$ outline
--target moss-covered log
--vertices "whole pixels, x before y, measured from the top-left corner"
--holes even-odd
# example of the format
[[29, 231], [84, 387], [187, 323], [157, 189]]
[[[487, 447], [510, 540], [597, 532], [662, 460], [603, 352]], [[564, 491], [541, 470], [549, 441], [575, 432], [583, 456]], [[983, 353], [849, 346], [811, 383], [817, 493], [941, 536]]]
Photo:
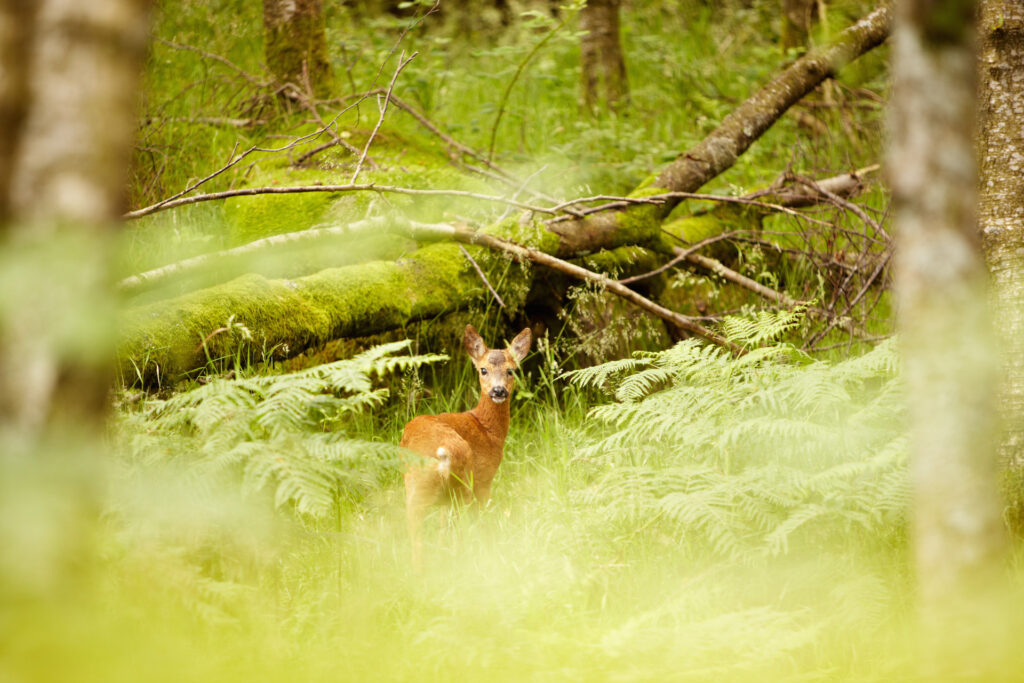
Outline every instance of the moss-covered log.
[[[295, 279], [270, 279], [253, 274], [179, 297], [130, 309], [124, 314], [120, 366], [126, 380], [151, 384], [164, 378], [173, 379], [203, 367], [211, 360], [242, 356], [245, 361], [288, 356], [339, 337], [366, 336], [465, 308], [490, 296], [482, 280], [454, 243], [428, 244], [398, 261], [378, 261], [327, 270]], [[484, 248], [470, 244], [466, 248], [485, 268], [512, 310], [522, 307], [532, 282], [532, 271], [520, 272], [515, 283], [496, 282], [508, 261]], [[636, 246], [624, 247], [611, 241], [608, 251], [590, 257], [607, 272], [633, 272], [654, 266], [653, 254]], [[542, 253], [558, 252], [561, 244], [535, 224], [523, 225], [510, 219], [494, 226], [480, 240], [495, 235], [533, 245]], [[421, 240], [457, 238], [450, 227], [395, 221], [386, 228]]]
[[325, 270], [310, 276], [292, 279], [268, 279], [258, 275], [247, 275], [215, 287], [130, 310], [125, 314], [120, 352], [122, 371], [128, 381], [140, 377], [148, 384], [162, 378], [174, 378], [205, 365], [209, 359], [253, 354], [285, 356], [338, 337], [361, 336], [399, 327], [469, 305], [485, 293], [477, 276], [454, 244], [434, 244], [418, 250], [412, 255], [394, 262], [381, 261]]

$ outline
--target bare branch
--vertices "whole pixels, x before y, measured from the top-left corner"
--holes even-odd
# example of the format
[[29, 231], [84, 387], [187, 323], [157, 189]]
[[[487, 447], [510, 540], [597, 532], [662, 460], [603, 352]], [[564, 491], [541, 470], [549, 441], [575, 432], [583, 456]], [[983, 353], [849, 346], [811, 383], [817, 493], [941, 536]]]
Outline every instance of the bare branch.
[[475, 260], [462, 245], [458, 245], [462, 254], [467, 258], [500, 307], [504, 309], [505, 305], [503, 301], [491, 284], [482, 270]]
[[376, 125], [368, 139], [349, 183], [355, 183], [374, 138], [382, 125], [388, 106], [392, 91], [400, 73], [419, 53], [415, 52], [407, 59], [404, 58], [405, 55], [404, 50], [399, 59], [399, 64], [394, 73], [384, 97], [383, 105], [379, 105], [380, 115]]
[[502, 197], [458, 190], [418, 189], [368, 183], [363, 184], [241, 188], [168, 200], [145, 208], [123, 214], [122, 219], [129, 220], [139, 218], [163, 210], [201, 202], [221, 200], [233, 197], [269, 194], [289, 194], [319, 192], [337, 193], [367, 191], [413, 195], [432, 196], [448, 196], [463, 197], [511, 205], [524, 210], [540, 213], [551, 213], [550, 209]]

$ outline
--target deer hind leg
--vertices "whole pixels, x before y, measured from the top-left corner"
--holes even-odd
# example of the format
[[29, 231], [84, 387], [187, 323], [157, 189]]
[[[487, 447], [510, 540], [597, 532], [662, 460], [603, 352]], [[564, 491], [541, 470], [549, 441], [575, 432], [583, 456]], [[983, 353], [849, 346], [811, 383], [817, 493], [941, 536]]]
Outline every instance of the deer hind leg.
[[489, 502], [491, 491], [491, 481], [477, 481], [474, 485], [473, 493], [477, 504], [480, 508], [486, 507]]
[[456, 500], [465, 500], [471, 486], [463, 483], [470, 472], [468, 465], [471, 454], [469, 444], [452, 432], [444, 441], [445, 445], [432, 449], [431, 457], [419, 467], [412, 467], [405, 474], [405, 485], [407, 525], [411, 543], [414, 567], [418, 570], [422, 567], [423, 542], [422, 535], [422, 525], [428, 510], [432, 505]]

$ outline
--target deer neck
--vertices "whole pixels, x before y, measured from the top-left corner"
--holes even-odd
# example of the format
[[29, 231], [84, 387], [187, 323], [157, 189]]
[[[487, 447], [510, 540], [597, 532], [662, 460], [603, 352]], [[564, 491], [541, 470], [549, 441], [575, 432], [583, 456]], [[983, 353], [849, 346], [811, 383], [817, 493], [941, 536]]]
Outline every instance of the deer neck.
[[487, 395], [483, 394], [475, 408], [469, 412], [481, 423], [484, 429], [502, 446], [508, 433], [510, 419], [510, 398], [499, 404], [491, 400]]

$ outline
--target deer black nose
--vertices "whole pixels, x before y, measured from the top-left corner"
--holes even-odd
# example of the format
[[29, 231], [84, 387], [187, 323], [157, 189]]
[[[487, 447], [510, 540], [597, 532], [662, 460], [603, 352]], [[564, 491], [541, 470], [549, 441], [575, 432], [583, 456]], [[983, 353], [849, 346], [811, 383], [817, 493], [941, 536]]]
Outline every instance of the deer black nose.
[[491, 389], [489, 393], [492, 399], [504, 399], [508, 397], [508, 390], [504, 387], [499, 386]]

